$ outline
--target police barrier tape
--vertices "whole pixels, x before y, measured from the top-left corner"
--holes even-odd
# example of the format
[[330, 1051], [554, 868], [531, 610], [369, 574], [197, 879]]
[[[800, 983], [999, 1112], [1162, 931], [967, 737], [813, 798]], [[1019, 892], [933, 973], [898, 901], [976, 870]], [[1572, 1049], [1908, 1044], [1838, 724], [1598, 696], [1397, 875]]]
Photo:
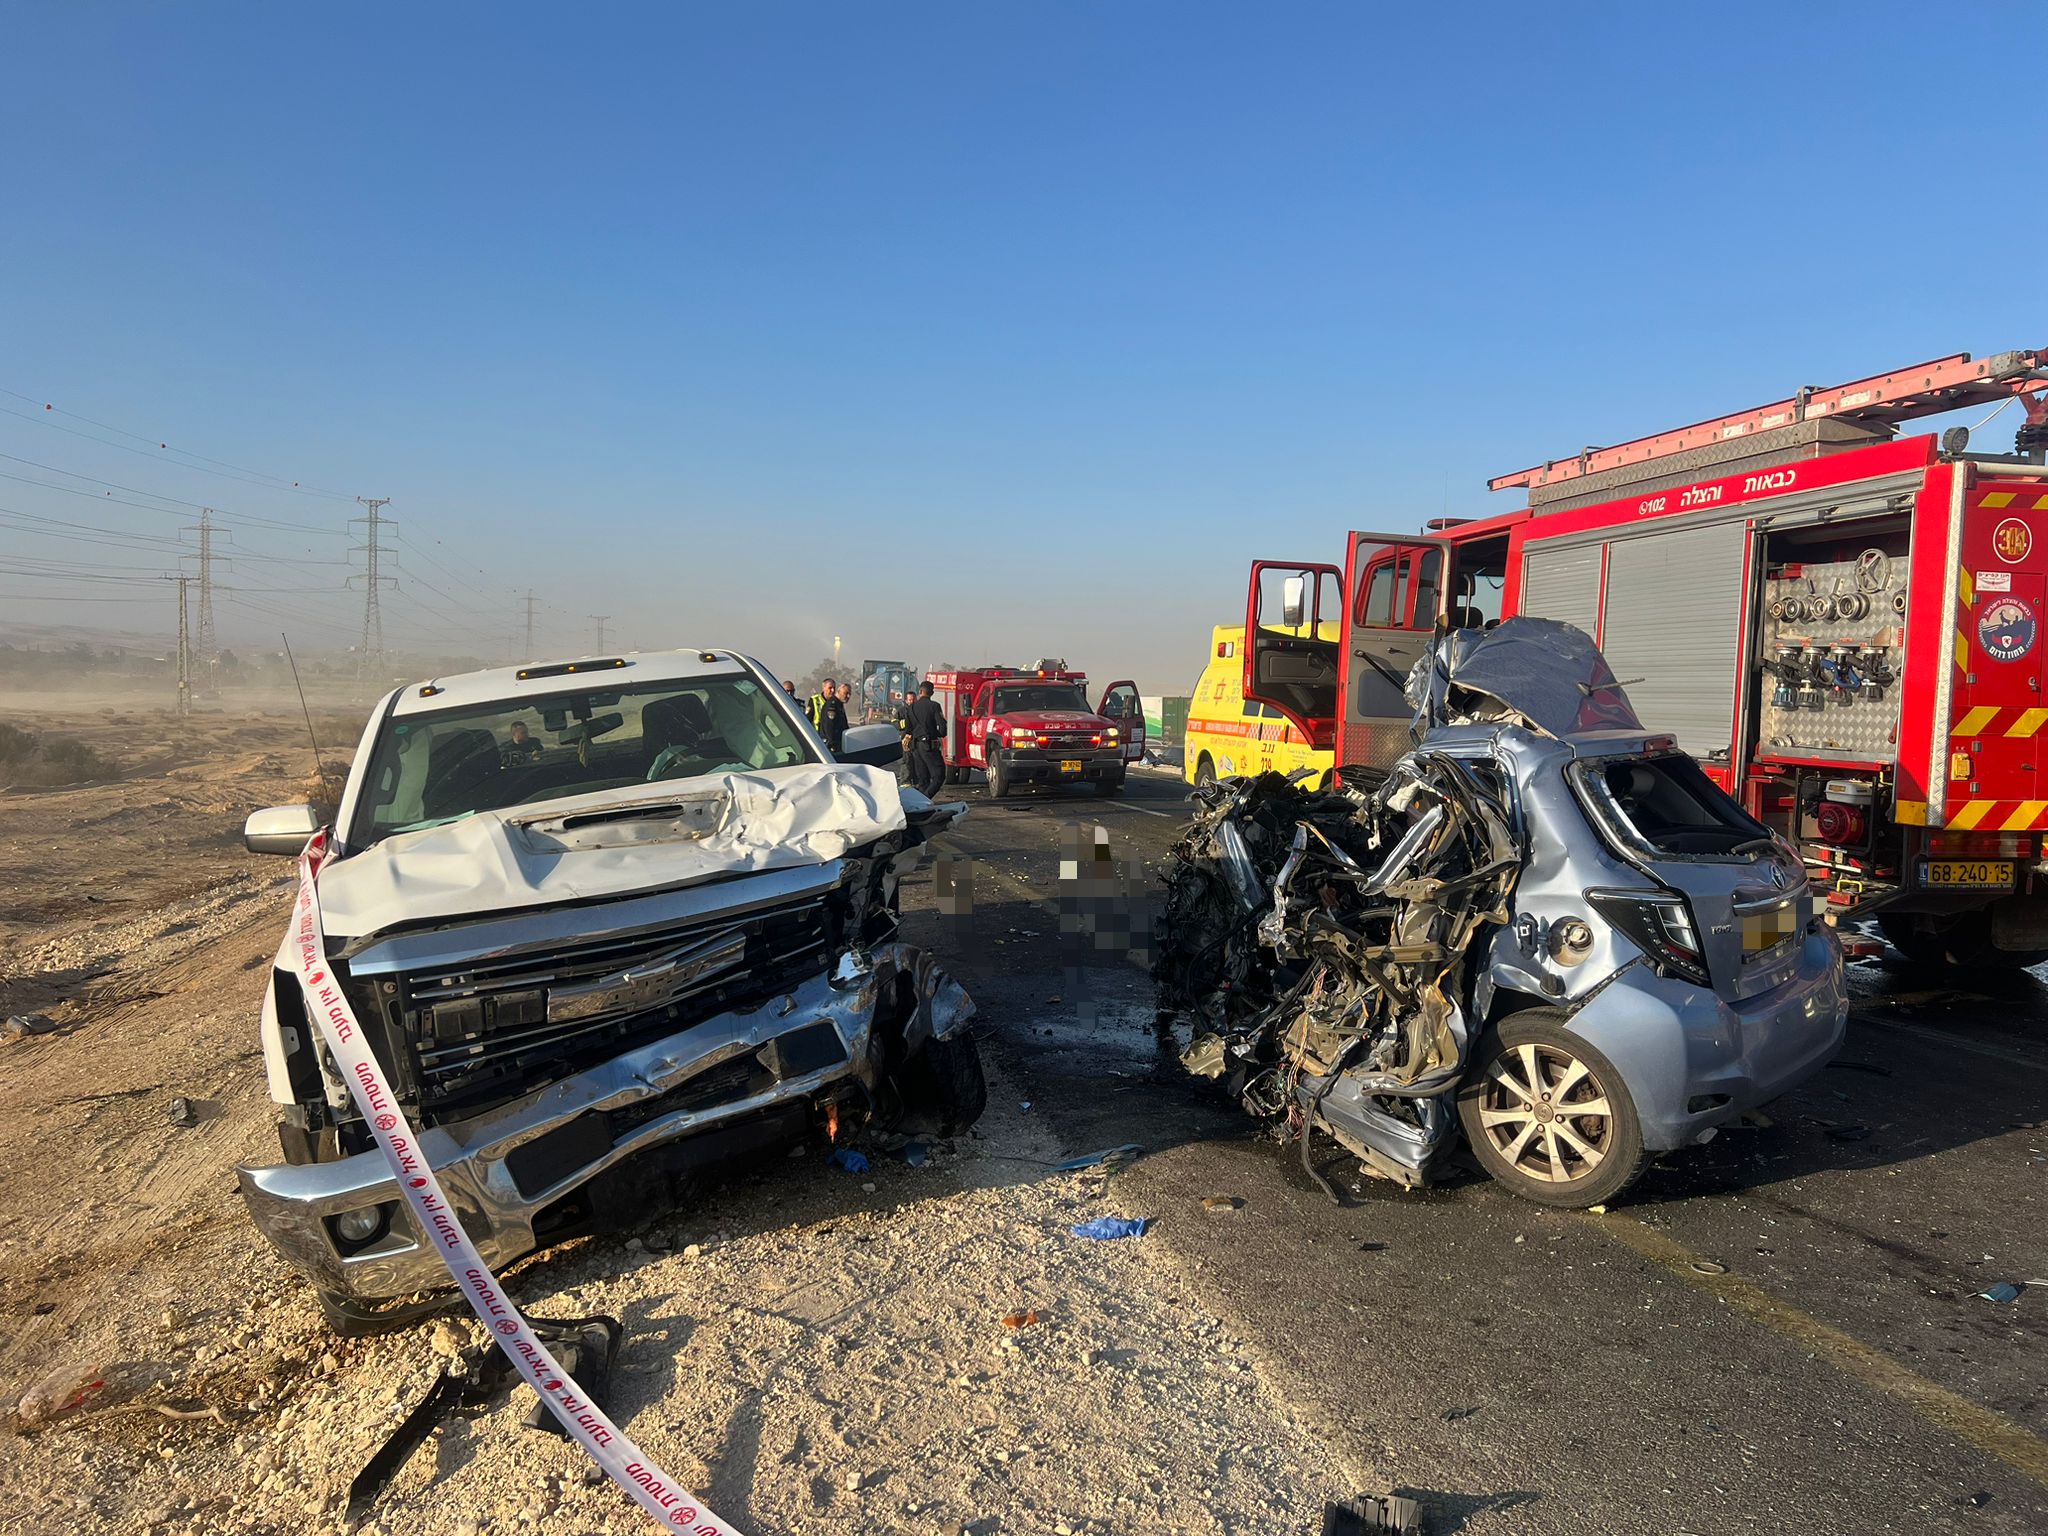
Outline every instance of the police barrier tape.
[[300, 861], [300, 885], [292, 940], [306, 1001], [366, 1123], [371, 1126], [421, 1233], [431, 1235], [456, 1284], [517, 1369], [576, 1442], [664, 1528], [697, 1536], [740, 1536], [740, 1532], [679, 1486], [644, 1454], [580, 1389], [538, 1338], [482, 1260], [459, 1223], [363, 1036], [344, 994], [328, 968], [316, 883], [329, 846], [325, 829], [310, 841]]

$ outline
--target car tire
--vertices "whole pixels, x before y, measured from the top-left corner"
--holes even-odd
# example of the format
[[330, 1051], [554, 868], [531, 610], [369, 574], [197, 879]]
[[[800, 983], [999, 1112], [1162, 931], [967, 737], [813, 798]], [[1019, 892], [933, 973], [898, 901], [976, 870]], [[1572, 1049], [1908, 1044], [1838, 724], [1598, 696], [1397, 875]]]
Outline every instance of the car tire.
[[[1482, 1034], [1457, 1103], [1468, 1144], [1485, 1172], [1516, 1195], [1542, 1205], [1574, 1209], [1604, 1203], [1628, 1188], [1648, 1165], [1639, 1116], [1619, 1070], [1599, 1051], [1566, 1027], [1562, 1012], [1540, 1007], [1512, 1013]], [[1565, 1114], [1554, 1112], [1550, 1097], [1563, 1087]], [[1568, 1113], [1579, 1104], [1599, 1107], [1598, 1113]]]
[[1988, 914], [1977, 912], [1936, 917], [1880, 912], [1876, 919], [1884, 939], [1913, 963], [1931, 968], [1950, 967], [2028, 968], [2048, 961], [2048, 950], [2003, 950], [1991, 942]]
[[987, 778], [986, 792], [989, 798], [999, 799], [1004, 797], [1010, 789], [1009, 780], [1000, 759], [991, 757], [986, 768]]
[[948, 1038], [929, 1040], [904, 1066], [898, 1085], [904, 1107], [900, 1126], [940, 1137], [961, 1135], [979, 1119], [987, 1104], [987, 1082], [977, 1047], [970, 1032], [963, 1030]]
[[1217, 781], [1214, 764], [1209, 754], [1205, 752], [1200, 755], [1197, 763], [1194, 784], [1196, 788], [1205, 789], [1213, 787]]

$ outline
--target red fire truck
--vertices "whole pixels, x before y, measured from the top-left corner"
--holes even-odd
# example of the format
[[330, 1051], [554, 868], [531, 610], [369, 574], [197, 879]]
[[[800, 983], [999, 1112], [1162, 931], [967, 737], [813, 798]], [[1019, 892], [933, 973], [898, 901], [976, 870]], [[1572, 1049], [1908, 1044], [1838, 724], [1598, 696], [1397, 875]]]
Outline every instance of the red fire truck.
[[977, 769], [985, 773], [988, 796], [999, 799], [1018, 783], [1057, 784], [1091, 782], [1102, 796], [1121, 793], [1128, 763], [1144, 756], [1146, 728], [1142, 704], [1133, 681], [1110, 683], [1092, 709], [1087, 700], [1085, 673], [1067, 670], [1063, 662], [1048, 660], [1027, 669], [994, 665], [926, 674], [949, 726], [945, 755], [947, 783], [968, 783]]
[[[1974, 359], [1961, 354], [1499, 477], [1490, 488], [1527, 492], [1525, 509], [1475, 522], [1433, 522], [1424, 534], [1351, 533], [1346, 564], [1256, 561], [1248, 595], [1244, 696], [1272, 705], [1344, 764], [1387, 764], [1409, 745], [1402, 680], [1437, 626], [1488, 626], [1517, 613], [1567, 620], [1596, 637], [1648, 726], [1669, 734], [1751, 812], [1795, 841], [1839, 920], [1869, 913], [1908, 954], [1963, 963], [2032, 964], [2048, 958], [2048, 661], [2041, 634], [2048, 591], [2048, 350]], [[1969, 453], [1967, 431], [1901, 437], [1900, 423], [1948, 410], [2017, 401], [2023, 418], [2012, 455]]]

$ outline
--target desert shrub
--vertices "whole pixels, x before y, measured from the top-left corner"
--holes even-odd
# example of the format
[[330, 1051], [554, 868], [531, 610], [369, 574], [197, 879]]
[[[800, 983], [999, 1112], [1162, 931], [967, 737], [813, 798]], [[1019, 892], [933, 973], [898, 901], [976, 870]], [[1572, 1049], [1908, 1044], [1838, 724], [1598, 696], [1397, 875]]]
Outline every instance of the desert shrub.
[[118, 777], [118, 769], [113, 762], [78, 740], [66, 737], [46, 737], [0, 721], [0, 784], [44, 788]]

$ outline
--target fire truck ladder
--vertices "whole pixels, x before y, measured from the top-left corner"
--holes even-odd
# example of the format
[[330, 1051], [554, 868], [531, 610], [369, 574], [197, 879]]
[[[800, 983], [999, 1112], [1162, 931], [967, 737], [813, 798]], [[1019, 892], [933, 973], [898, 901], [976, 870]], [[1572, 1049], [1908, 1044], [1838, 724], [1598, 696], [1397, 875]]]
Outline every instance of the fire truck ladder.
[[1977, 362], [1963, 352], [1833, 387], [1806, 386], [1788, 399], [1609, 447], [1588, 447], [1574, 458], [1553, 461], [1489, 480], [1489, 490], [1543, 487], [1731, 443], [1764, 432], [1830, 417], [1881, 431], [1911, 419], [2019, 396], [2027, 416], [2016, 438], [2016, 452], [2037, 459], [2048, 447], [2048, 349], [2004, 352]]

